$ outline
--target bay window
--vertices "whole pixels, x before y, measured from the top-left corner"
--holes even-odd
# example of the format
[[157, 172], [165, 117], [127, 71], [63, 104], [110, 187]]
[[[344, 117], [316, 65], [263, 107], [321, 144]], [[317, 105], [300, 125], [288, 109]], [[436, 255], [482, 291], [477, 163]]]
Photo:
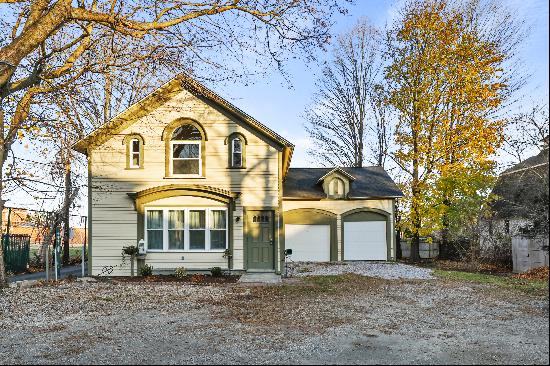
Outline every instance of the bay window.
[[227, 210], [224, 208], [146, 208], [145, 233], [146, 247], [148, 251], [168, 252], [171, 251], [191, 251], [204, 252], [215, 251], [223, 252], [227, 247], [227, 239], [228, 235], [227, 228], [228, 223]]

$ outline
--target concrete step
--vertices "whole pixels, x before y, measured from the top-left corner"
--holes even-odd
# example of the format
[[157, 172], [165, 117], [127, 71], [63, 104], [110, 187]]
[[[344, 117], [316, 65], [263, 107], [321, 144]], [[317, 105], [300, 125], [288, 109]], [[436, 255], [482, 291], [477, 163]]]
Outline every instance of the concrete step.
[[252, 272], [248, 272], [243, 274], [239, 280], [240, 283], [259, 283], [272, 284], [276, 284], [281, 282], [281, 276], [274, 273], [264, 273], [258, 272], [256, 273]]

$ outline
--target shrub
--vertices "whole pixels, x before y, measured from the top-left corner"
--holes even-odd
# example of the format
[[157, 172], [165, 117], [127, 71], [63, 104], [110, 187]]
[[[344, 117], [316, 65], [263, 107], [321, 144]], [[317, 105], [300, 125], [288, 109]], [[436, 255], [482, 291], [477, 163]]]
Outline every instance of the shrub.
[[210, 272], [211, 272], [212, 277], [218, 277], [222, 276], [222, 269], [219, 267], [212, 267]]
[[140, 268], [139, 271], [140, 276], [150, 276], [152, 275], [153, 267], [150, 265], [146, 264]]
[[175, 277], [180, 279], [186, 277], [187, 275], [187, 271], [185, 267], [179, 267], [175, 269], [175, 274], [174, 272]]

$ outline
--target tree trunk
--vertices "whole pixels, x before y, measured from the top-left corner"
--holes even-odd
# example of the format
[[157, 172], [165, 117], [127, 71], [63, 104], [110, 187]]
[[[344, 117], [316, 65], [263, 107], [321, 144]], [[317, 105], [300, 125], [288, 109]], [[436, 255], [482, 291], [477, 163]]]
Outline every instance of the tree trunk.
[[421, 258], [420, 257], [419, 249], [420, 245], [420, 237], [418, 233], [418, 232], [413, 235], [413, 236], [410, 247], [410, 261], [415, 262], [413, 263], [419, 262]]
[[64, 225], [63, 234], [63, 257], [62, 261], [63, 265], [68, 265], [70, 260], [70, 226], [71, 190], [72, 186], [71, 171], [71, 165], [69, 156], [67, 154], [66, 158], [67, 160], [65, 164], [65, 192], [63, 212], [63, 227]]
[[[419, 205], [421, 192], [419, 176], [419, 162], [417, 158], [413, 158], [412, 189], [412, 201], [411, 208], [413, 236], [410, 247], [410, 255], [409, 259], [413, 262], [417, 262], [420, 261], [420, 255], [419, 251], [420, 237], [421, 224], [420, 209]], [[419, 129], [413, 129], [413, 141], [414, 156], [418, 156], [418, 140], [416, 131]]]
[[442, 259], [450, 259], [449, 240], [449, 225], [448, 214], [444, 212], [442, 219], [442, 237], [439, 250], [439, 258]]
[[401, 231], [398, 229], [396, 232], [396, 258], [397, 260], [401, 260], [403, 256], [402, 256], [401, 237]]
[[[4, 239], [3, 238], [3, 232], [2, 228], [3, 223], [3, 219], [2, 215], [5, 203], [2, 197], [3, 187], [3, 174], [4, 156], [4, 152], [3, 147], [0, 147], [0, 238]], [[3, 249], [3, 243], [0, 239], [0, 288], [7, 287], [8, 285], [5, 270], [4, 256]], [[2, 117], [0, 114], [0, 121], [3, 121]]]

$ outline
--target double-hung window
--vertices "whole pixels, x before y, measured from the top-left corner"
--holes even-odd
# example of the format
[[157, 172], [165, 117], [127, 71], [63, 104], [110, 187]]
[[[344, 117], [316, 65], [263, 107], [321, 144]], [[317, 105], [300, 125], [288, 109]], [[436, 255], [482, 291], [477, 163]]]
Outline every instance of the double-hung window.
[[175, 210], [168, 210], [168, 250], [183, 250], [185, 241], [184, 239], [185, 233], [185, 211], [180, 209]]
[[237, 137], [232, 140], [232, 152], [231, 159], [232, 159], [231, 163], [232, 167], [239, 168], [243, 166], [242, 155], [242, 144], [241, 139]]
[[156, 210], [146, 210], [146, 234], [147, 248], [151, 250], [163, 250], [163, 231], [164, 225], [163, 214], [163, 210], [154, 209]]
[[221, 252], [227, 249], [228, 235], [227, 228], [228, 223], [227, 210], [223, 208], [172, 208], [146, 208], [145, 233], [146, 231], [146, 247], [148, 251], [195, 251], [202, 252], [217, 251]]
[[140, 141], [137, 139], [133, 139], [131, 140], [130, 141], [130, 168], [139, 168], [140, 166]]
[[202, 175], [202, 136], [199, 130], [194, 126], [189, 124], [185, 124], [176, 129], [172, 135], [170, 143], [170, 174], [177, 176], [198, 176]]
[[210, 246], [211, 250], [225, 250], [227, 247], [227, 219], [225, 210], [211, 210], [210, 212], [211, 216], [210, 221]]
[[205, 210], [189, 210], [189, 250], [206, 250], [206, 215]]
[[172, 141], [172, 174], [177, 175], [201, 175], [201, 146], [200, 142], [196, 142], [188, 141], [186, 142]]

